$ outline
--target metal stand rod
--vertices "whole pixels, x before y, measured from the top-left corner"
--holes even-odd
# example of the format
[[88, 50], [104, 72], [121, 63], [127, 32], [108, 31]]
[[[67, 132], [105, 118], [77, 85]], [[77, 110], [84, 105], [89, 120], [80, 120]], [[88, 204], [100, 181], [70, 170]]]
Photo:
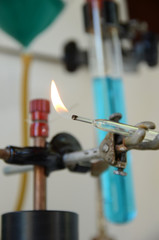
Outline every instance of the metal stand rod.
[[[48, 100], [42, 99], [35, 99], [30, 102], [30, 112], [32, 117], [32, 121], [33, 121], [30, 127], [30, 136], [34, 138], [34, 146], [37, 147], [45, 147], [45, 140], [48, 136], [48, 130], [49, 132], [48, 123], [48, 115], [50, 111], [50, 104]], [[46, 210], [46, 180], [45, 167], [36, 165], [34, 168], [34, 210]]]
[[[53, 57], [53, 56], [41, 53], [31, 52], [28, 54], [31, 55], [33, 60], [34, 60], [50, 63], [58, 64], [62, 64], [62, 59], [57, 57]], [[3, 54], [10, 55], [18, 57], [22, 55], [23, 51], [20, 49], [16, 49], [3, 46], [0, 46], [0, 53]]]
[[[46, 208], [46, 183], [45, 168], [40, 166], [35, 166], [34, 169], [34, 210], [45, 210]], [[39, 147], [44, 147], [45, 145], [45, 138], [43, 137], [36, 137], [34, 140], [34, 146]]]

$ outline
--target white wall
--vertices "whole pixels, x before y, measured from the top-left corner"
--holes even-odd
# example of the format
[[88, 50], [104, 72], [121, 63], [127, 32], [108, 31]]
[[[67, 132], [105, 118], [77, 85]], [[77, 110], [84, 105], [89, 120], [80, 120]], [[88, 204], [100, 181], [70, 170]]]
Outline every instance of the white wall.
[[[145, 152], [133, 151], [133, 164], [134, 178], [138, 211], [138, 215], [135, 221], [123, 226], [116, 226], [112, 224], [108, 224], [108, 229], [111, 236], [118, 240], [148, 240], [150, 239], [157, 240], [159, 235], [158, 213], [159, 191], [158, 183], [159, 179], [158, 173], [159, 165], [158, 157], [159, 152]], [[64, 171], [52, 173], [48, 180], [48, 209], [71, 210], [79, 213], [80, 217], [80, 240], [87, 240], [96, 235], [96, 180], [88, 175], [72, 174], [66, 170]], [[63, 99], [68, 107], [76, 104], [74, 111], [80, 115], [91, 117], [93, 116], [93, 111], [91, 91], [91, 81], [90, 76], [87, 70], [81, 70], [73, 74], [68, 74], [62, 66], [41, 63], [37, 62], [33, 62], [31, 67], [30, 78], [30, 99], [37, 97], [45, 97], [49, 99], [50, 83], [53, 78], [56, 82]], [[0, 123], [0, 130], [1, 134], [0, 147], [4, 147], [8, 145], [21, 145], [20, 114], [20, 86], [22, 69], [20, 59], [15, 57], [11, 57], [0, 54], [0, 110], [1, 114]], [[145, 66], [141, 66], [139, 72], [133, 75], [125, 74], [124, 80], [129, 123], [134, 124], [143, 120], [153, 120], [159, 127], [158, 96], [159, 82], [158, 78], [159, 74], [159, 68], [149, 69]], [[78, 41], [81, 46], [87, 46], [87, 40], [83, 32], [80, 6], [82, 1], [73, 0], [57, 21], [45, 33], [35, 40], [30, 49], [33, 50], [58, 56], [62, 54], [62, 46], [65, 40], [74, 39]], [[79, 139], [85, 149], [95, 146], [94, 134], [94, 130], [89, 126], [60, 118], [52, 108], [50, 119], [50, 135], [49, 139], [58, 132], [66, 131], [71, 133]], [[0, 162], [1, 167], [0, 176], [0, 214], [13, 210], [16, 199], [19, 182], [19, 176], [11, 176], [7, 177], [3, 175], [2, 170], [5, 164]], [[29, 185], [24, 209], [32, 209], [32, 174], [30, 174]], [[17, 48], [18, 44], [16, 43], [5, 34], [0, 31], [0, 45], [11, 46]]]

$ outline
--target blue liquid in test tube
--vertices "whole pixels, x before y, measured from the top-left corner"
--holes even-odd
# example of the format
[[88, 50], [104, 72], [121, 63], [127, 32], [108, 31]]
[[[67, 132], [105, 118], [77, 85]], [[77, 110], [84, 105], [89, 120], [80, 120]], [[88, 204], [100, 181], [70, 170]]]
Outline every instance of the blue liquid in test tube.
[[[131, 164], [131, 156], [128, 152], [127, 157], [127, 164], [126, 171], [128, 175], [126, 177], [114, 174], [113, 171], [116, 169], [113, 167], [109, 167], [101, 176], [101, 182], [103, 202], [103, 206], [104, 214], [107, 220], [111, 222], [121, 224], [126, 223], [134, 219], [136, 215], [136, 209], [134, 197], [133, 179], [132, 175]], [[95, 117], [104, 119], [104, 118], [108, 119], [111, 114], [117, 112], [121, 113], [123, 117], [122, 120], [123, 123], [126, 123], [126, 118], [124, 98], [123, 84], [122, 79], [118, 78], [115, 79], [110, 77], [102, 77], [98, 78], [93, 78], [93, 88], [95, 103]], [[105, 132], [98, 130], [97, 135], [99, 144], [103, 140], [105, 136]]]
[[[89, 60], [93, 81], [92, 80], [94, 96], [95, 119], [108, 119], [112, 113], [119, 112], [123, 115], [122, 121], [126, 123], [125, 105], [122, 79], [116, 77], [122, 75], [122, 58], [120, 42], [118, 35], [118, 29], [115, 21], [113, 25], [109, 24], [109, 18], [103, 18], [98, 0], [90, 0], [88, 3], [89, 11], [87, 11], [88, 15], [86, 19], [88, 26], [86, 26], [86, 30], [89, 34], [89, 43], [90, 49]], [[126, 223], [134, 219], [136, 215], [136, 211], [132, 178], [131, 165], [131, 158], [129, 154], [126, 171], [128, 175], [126, 177], [113, 174], [115, 167], [110, 167], [100, 176], [101, 183], [104, 215], [107, 220], [116, 223]], [[98, 143], [100, 144], [105, 137], [106, 132], [99, 130], [98, 129], [97, 134]], [[116, 6], [112, 9], [113, 19], [114, 17]], [[104, 1], [110, 5], [109, 1]], [[107, 76], [109, 72], [111, 77]], [[115, 1], [111, 1], [112, 4]]]

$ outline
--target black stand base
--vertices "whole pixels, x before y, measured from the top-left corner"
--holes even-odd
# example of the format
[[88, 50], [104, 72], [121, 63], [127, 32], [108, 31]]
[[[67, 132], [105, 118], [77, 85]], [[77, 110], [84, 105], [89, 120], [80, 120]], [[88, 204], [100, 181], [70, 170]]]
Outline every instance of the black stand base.
[[78, 240], [78, 216], [76, 213], [59, 211], [22, 211], [20, 212], [15, 212], [9, 213], [2, 215], [2, 240]]

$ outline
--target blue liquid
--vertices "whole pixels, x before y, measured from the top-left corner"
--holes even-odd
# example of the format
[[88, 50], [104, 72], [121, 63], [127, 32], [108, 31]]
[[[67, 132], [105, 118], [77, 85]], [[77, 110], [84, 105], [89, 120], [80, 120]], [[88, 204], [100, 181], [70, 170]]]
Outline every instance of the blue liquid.
[[[126, 223], [132, 220], [136, 217], [136, 209], [134, 195], [133, 180], [131, 168], [131, 156], [128, 152], [127, 157], [128, 164], [125, 171], [129, 174], [125, 177], [113, 174], [115, 173], [112, 172], [116, 169], [113, 167], [109, 167], [101, 176], [101, 181], [103, 202], [103, 206], [104, 214], [107, 220], [114, 223]], [[122, 79], [113, 79], [110, 77], [105, 78], [97, 78], [93, 79], [93, 88], [95, 103], [95, 112], [96, 118], [104, 118], [108, 119], [111, 114], [117, 112], [121, 113], [123, 117], [122, 118], [121, 122], [126, 123], [126, 118], [124, 97], [123, 84]], [[98, 143], [102, 143], [101, 142], [105, 136], [105, 132], [103, 131], [97, 130]]]

